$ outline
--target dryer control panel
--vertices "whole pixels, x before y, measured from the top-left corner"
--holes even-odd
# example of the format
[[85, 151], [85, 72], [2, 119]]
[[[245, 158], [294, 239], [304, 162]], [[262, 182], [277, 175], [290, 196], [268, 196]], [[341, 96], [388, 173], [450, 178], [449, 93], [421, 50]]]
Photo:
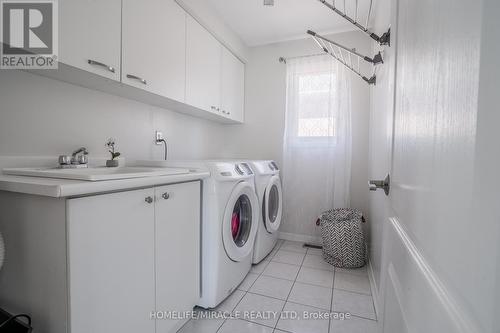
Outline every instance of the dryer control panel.
[[254, 172], [250, 166], [250, 164], [245, 162], [219, 162], [214, 165], [213, 171], [217, 174], [223, 177], [228, 180], [231, 179], [235, 179], [239, 178], [244, 179], [249, 178], [254, 176]]
[[274, 171], [278, 171], [279, 169], [277, 165], [274, 161], [271, 161], [268, 165], [270, 169]]
[[257, 161], [250, 161], [249, 164], [254, 172], [256, 176], [267, 175], [278, 175], [280, 171], [278, 166], [276, 162], [272, 160], [259, 160]]

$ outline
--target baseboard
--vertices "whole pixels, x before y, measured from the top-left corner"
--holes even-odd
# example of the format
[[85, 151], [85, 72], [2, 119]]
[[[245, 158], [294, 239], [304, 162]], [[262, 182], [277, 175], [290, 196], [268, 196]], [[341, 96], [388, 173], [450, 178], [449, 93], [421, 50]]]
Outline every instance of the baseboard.
[[293, 233], [279, 232], [279, 239], [281, 239], [291, 241], [301, 242], [315, 244], [322, 244], [322, 242], [321, 237], [313, 236], [309, 235], [295, 234]]
[[375, 277], [372, 264], [371, 265], [371, 260], [369, 259], [367, 268], [369, 280], [371, 288], [375, 312], [377, 320], [381, 320], [380, 314], [379, 293], [375, 280]]

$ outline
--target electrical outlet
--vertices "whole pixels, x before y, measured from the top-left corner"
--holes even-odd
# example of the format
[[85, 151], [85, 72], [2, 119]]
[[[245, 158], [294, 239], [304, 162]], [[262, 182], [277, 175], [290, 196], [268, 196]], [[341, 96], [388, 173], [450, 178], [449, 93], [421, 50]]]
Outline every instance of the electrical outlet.
[[155, 131], [155, 141], [156, 145], [161, 145], [162, 143], [163, 137], [163, 133], [160, 131]]

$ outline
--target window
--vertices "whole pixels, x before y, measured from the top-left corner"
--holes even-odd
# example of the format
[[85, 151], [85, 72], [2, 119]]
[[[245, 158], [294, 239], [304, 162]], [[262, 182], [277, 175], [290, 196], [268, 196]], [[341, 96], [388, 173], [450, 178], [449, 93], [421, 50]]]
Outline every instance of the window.
[[311, 138], [334, 137], [334, 119], [330, 104], [332, 96], [335, 92], [332, 82], [335, 79], [331, 72], [319, 72], [315, 73], [298, 74], [298, 101], [297, 138]]

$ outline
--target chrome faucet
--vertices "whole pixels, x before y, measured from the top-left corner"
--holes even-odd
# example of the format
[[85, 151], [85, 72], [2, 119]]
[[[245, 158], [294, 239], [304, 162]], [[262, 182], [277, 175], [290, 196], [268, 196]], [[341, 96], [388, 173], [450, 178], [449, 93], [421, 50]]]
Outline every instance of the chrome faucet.
[[86, 147], [82, 147], [76, 150], [72, 153], [72, 157], [76, 157], [78, 154], [82, 153], [84, 155], [88, 155], [88, 151]]
[[88, 148], [82, 147], [72, 152], [71, 156], [67, 155], [60, 155], [59, 158], [59, 167], [62, 168], [83, 168], [88, 167], [88, 155], [89, 153], [87, 149]]
[[87, 165], [88, 163], [88, 152], [87, 148], [83, 147], [81, 147], [73, 152], [71, 156], [71, 164], [83, 165]]

